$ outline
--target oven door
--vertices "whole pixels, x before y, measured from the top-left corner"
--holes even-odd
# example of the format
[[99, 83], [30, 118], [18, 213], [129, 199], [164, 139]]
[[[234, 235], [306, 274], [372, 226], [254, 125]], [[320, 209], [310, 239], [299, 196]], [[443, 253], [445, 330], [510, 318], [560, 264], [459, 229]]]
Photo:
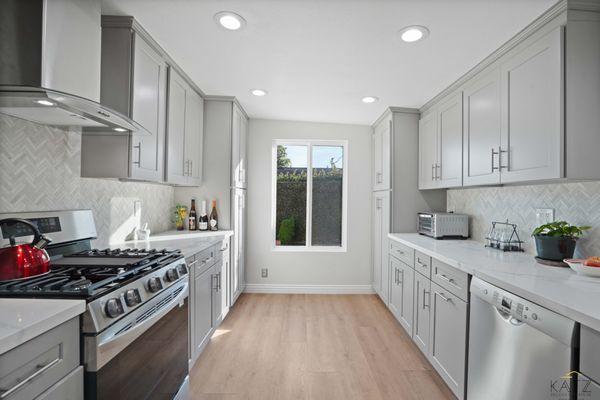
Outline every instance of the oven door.
[[428, 236], [433, 236], [434, 232], [433, 231], [433, 215], [431, 214], [423, 213], [419, 213], [418, 216], [417, 232]]
[[182, 280], [148, 302], [140, 306], [135, 311], [97, 335], [84, 336], [85, 372], [85, 400], [102, 400], [173, 399], [186, 380], [188, 373], [188, 285], [187, 280]]

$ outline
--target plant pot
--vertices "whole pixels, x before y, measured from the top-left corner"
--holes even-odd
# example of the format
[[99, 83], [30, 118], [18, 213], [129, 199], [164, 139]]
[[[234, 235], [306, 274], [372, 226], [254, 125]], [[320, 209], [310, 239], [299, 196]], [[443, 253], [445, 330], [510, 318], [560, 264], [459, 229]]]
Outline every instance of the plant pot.
[[561, 261], [565, 259], [572, 258], [576, 247], [576, 239], [572, 237], [560, 236], [554, 236], [534, 235], [538, 257], [549, 260]]

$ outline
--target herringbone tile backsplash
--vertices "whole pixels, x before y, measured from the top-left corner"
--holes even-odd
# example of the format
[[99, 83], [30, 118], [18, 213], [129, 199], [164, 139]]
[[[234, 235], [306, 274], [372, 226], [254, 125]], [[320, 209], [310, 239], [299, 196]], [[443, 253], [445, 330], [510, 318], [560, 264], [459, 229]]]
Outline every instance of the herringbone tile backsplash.
[[98, 232], [98, 239], [94, 245], [99, 246], [121, 242], [135, 229], [134, 201], [142, 201], [141, 223], [147, 222], [154, 233], [167, 230], [171, 227], [170, 216], [174, 200], [174, 188], [164, 185], [128, 182], [122, 182], [117, 180], [80, 178], [80, 157], [81, 135], [78, 129], [65, 130], [43, 126], [0, 114], [0, 213], [7, 212], [77, 209], [92, 209]]
[[473, 239], [483, 242], [490, 228], [492, 220], [501, 221], [508, 219], [512, 223], [518, 224], [518, 232], [522, 240], [526, 241], [525, 248], [528, 253], [535, 254], [535, 244], [530, 235], [536, 225], [535, 208], [554, 208], [556, 220], [564, 220], [577, 225], [591, 225], [592, 227], [578, 243], [576, 252], [580, 256], [600, 255], [600, 182], [579, 182], [577, 183], [563, 183], [539, 185], [457, 189], [449, 190], [447, 194], [447, 210], [469, 214], [471, 218], [471, 235]]

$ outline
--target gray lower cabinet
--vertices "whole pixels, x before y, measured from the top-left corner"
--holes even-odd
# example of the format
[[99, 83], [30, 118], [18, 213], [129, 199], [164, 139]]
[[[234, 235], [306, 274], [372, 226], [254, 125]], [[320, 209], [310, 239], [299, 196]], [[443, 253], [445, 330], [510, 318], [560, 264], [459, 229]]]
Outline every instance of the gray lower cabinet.
[[413, 323], [413, 340], [423, 353], [427, 355], [429, 352], [430, 330], [431, 289], [431, 283], [430, 279], [416, 272], [414, 282], [414, 300]]
[[413, 297], [414, 269], [393, 257], [390, 257], [390, 275], [391, 285], [389, 299], [389, 308], [407, 332], [412, 336], [413, 322]]
[[[581, 325], [580, 362], [580, 371], [587, 376], [595, 381], [596, 384], [600, 384], [600, 354], [598, 350], [600, 347], [600, 332], [591, 329], [591, 328]], [[600, 399], [600, 391], [595, 393]]]
[[432, 281], [431, 286], [430, 333], [428, 359], [459, 400], [465, 398], [465, 388], [467, 349], [467, 326], [468, 310], [467, 303]]
[[224, 266], [222, 261], [219, 261], [212, 269], [212, 282], [213, 280], [212, 289], [212, 313], [211, 324], [213, 328], [219, 325], [223, 318], [224, 305], [222, 301], [222, 280], [225, 275], [223, 269]]
[[[193, 305], [192, 348], [191, 360], [193, 364], [196, 360], [209, 340], [212, 329], [212, 307], [214, 276], [214, 270], [212, 267], [207, 269], [194, 271], [193, 286], [193, 298], [190, 303]], [[197, 263], [195, 268], [198, 268]]]
[[4, 400], [28, 400], [41, 398], [45, 399], [78, 400], [82, 399], [83, 387], [83, 380], [80, 362], [79, 318], [76, 317], [1, 355], [0, 356], [0, 397]]

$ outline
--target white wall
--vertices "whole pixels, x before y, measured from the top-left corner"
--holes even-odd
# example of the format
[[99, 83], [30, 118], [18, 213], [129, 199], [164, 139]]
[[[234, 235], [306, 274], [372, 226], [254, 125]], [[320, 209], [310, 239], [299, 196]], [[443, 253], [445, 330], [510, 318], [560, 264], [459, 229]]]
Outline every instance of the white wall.
[[[291, 291], [362, 292], [371, 291], [371, 240], [370, 236], [371, 160], [371, 130], [370, 126], [251, 119], [249, 126], [248, 155], [248, 208], [246, 276], [249, 291], [271, 291], [276, 290]], [[271, 149], [273, 139], [313, 139], [348, 140], [348, 215], [347, 253], [308, 252], [276, 252], [272, 250], [271, 213]], [[261, 278], [261, 268], [269, 268], [269, 278]], [[296, 285], [306, 285], [310, 288], [294, 286]]]

